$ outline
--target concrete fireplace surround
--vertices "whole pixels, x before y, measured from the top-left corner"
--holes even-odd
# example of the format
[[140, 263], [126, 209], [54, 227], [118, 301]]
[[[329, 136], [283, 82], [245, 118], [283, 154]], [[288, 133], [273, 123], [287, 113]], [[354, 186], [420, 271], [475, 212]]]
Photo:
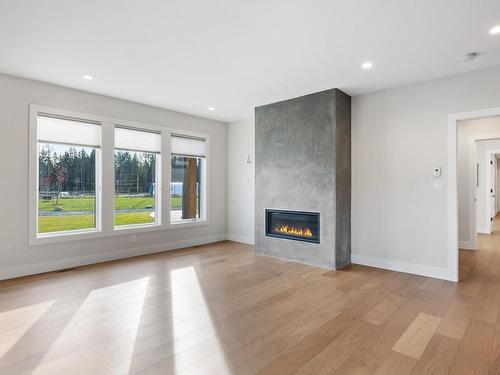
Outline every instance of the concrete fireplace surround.
[[[336, 88], [326, 91], [258, 107], [255, 111], [255, 171], [256, 175], [255, 198], [255, 250], [257, 254], [272, 256], [332, 269], [340, 269], [351, 262], [351, 97]], [[319, 244], [269, 237], [265, 235], [265, 212], [267, 208], [290, 210], [320, 212], [321, 231]]]

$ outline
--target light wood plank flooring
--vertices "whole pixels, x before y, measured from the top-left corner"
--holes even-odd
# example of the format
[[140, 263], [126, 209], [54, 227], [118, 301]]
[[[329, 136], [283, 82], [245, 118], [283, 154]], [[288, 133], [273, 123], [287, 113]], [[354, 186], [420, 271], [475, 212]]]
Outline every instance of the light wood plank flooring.
[[76, 270], [0, 282], [0, 374], [321, 374], [500, 374], [500, 232], [491, 236], [480, 236], [480, 251], [461, 251], [460, 262], [462, 282], [454, 283], [361, 266], [353, 266], [337, 272], [255, 255], [251, 246], [227, 242], [80, 268]]

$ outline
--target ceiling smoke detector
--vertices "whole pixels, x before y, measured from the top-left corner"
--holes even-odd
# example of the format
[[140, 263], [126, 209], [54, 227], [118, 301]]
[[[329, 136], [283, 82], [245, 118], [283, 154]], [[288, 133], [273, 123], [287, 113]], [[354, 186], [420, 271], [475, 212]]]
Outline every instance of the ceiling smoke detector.
[[479, 55], [479, 54], [475, 52], [471, 52], [466, 54], [461, 58], [463, 62], [470, 62], [476, 60]]

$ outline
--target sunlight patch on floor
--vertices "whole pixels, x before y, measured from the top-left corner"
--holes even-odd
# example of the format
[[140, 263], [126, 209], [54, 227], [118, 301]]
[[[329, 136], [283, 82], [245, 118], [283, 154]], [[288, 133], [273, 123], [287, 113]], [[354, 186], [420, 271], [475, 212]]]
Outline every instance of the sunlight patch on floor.
[[[135, 338], [137, 334], [143, 310], [144, 301], [149, 277], [142, 278], [94, 290], [88, 295], [33, 373], [38, 374], [44, 374], [64, 372], [68, 373], [72, 368], [81, 368], [90, 373], [98, 373], [117, 364], [129, 366], [132, 360]], [[127, 343], [119, 350], [109, 350], [118, 346], [123, 342]]]
[[54, 304], [55, 300], [51, 300], [40, 303], [0, 313], [0, 325], [1, 329], [0, 334], [0, 358], [2, 358], [47, 310]]
[[187, 267], [171, 271], [172, 297], [172, 312], [175, 360], [175, 374], [231, 374], [223, 348], [219, 340], [215, 327], [194, 267]]

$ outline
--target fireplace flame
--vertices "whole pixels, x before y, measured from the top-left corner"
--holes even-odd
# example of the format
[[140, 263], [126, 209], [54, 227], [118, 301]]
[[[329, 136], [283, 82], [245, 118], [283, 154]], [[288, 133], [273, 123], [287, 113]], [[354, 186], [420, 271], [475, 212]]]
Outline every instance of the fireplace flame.
[[273, 229], [277, 232], [291, 235], [310, 238], [314, 236], [310, 228], [298, 228], [288, 225], [285, 224], [277, 226]]

